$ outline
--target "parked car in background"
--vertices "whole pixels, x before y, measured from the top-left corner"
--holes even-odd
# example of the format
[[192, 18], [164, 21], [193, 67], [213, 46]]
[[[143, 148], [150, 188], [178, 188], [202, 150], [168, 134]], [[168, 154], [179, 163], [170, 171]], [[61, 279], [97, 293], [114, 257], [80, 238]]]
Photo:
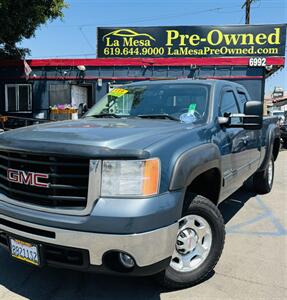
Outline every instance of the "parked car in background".
[[270, 112], [270, 115], [278, 118], [279, 122], [284, 123], [285, 121], [285, 112], [281, 110], [274, 110]]

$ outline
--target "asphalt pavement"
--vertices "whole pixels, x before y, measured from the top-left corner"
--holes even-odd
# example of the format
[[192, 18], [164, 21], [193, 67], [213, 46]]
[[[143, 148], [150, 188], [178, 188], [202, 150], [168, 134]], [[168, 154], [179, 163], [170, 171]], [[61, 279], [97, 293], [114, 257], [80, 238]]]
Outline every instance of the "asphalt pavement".
[[0, 248], [0, 300], [7, 300], [29, 299], [38, 300], [74, 300], [90, 299], [117, 300], [155, 300], [176, 299], [180, 300], [205, 299], [250, 299], [254, 300], [261, 299], [287, 299], [287, 151], [282, 151], [276, 163], [275, 179], [272, 192], [266, 195], [259, 196], [242, 189], [223, 202], [220, 207], [226, 222], [227, 235], [224, 251], [220, 261], [208, 279], [194, 287], [172, 292], [163, 291], [151, 278], [132, 278], [112, 277], [94, 274], [48, 268], [40, 269], [13, 261], [4, 250]]

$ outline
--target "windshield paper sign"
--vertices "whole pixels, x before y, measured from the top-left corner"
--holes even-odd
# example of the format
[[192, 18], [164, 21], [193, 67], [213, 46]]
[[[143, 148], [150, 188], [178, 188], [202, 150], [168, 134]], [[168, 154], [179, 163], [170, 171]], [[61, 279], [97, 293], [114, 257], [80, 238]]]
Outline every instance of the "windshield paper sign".
[[286, 24], [280, 25], [268, 24], [270, 25], [253, 25], [231, 26], [202, 26], [148, 27], [98, 28], [98, 38], [97, 43], [98, 57], [102, 58], [125, 57], [195, 57], [256, 56], [285, 56], [286, 30]]
[[109, 94], [108, 92], [108, 95], [116, 97], [120, 97], [126, 94], [127, 92], [128, 94], [128, 90], [123, 89], [119, 88], [115, 88], [117, 89], [113, 89]]

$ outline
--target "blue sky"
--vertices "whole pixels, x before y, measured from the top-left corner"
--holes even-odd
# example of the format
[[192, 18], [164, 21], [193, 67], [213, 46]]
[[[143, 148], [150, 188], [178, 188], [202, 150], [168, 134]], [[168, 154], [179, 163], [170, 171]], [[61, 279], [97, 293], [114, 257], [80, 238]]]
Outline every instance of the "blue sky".
[[[174, 25], [211, 25], [244, 24], [245, 17], [245, 10], [240, 8], [245, 0], [117, 0], [66, 0], [70, 7], [64, 11], [65, 15], [63, 21], [58, 20], [48, 23], [37, 30], [34, 38], [29, 39], [22, 42], [21, 46], [31, 48], [31, 58], [72, 57], [87, 57], [91, 58], [96, 56], [96, 28], [99, 26], [141, 26]], [[287, 0], [257, 0], [252, 4], [251, 11], [251, 24], [282, 23], [287, 23]], [[283, 86], [287, 91], [287, 71], [285, 67], [284, 71], [279, 71], [266, 81], [266, 92], [268, 93], [275, 86]]]

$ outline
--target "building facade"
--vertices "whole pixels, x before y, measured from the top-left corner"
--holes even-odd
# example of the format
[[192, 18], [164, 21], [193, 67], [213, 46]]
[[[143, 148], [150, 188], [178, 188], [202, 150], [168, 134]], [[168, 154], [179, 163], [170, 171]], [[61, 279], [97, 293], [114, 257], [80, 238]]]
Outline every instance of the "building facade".
[[40, 118], [50, 119], [51, 108], [58, 105], [65, 105], [77, 108], [84, 103], [89, 108], [114, 87], [134, 81], [146, 80], [192, 78], [222, 79], [235, 81], [245, 86], [248, 90], [252, 99], [263, 101], [264, 95], [265, 79], [284, 65], [284, 57], [266, 57], [266, 66], [250, 66], [249, 57], [217, 57], [204, 58], [152, 58], [146, 59], [140, 58], [120, 59], [43, 59], [26, 61], [32, 70], [30, 74], [25, 74], [24, 61], [4, 60], [0, 62], [0, 115]]

